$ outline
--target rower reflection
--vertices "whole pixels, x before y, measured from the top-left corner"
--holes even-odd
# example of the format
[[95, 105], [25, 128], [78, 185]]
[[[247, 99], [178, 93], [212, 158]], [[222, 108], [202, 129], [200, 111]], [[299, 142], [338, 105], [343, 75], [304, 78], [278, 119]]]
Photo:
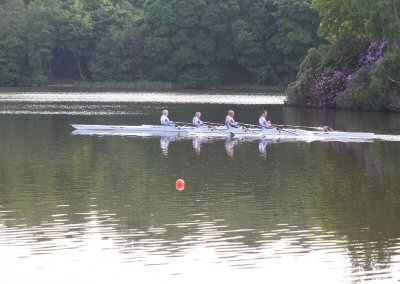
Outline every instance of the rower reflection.
[[225, 146], [226, 152], [229, 157], [233, 157], [234, 153], [234, 149], [235, 145], [239, 142], [238, 141], [233, 139], [234, 138], [228, 137], [230, 138], [225, 139]]
[[[216, 141], [221, 141], [220, 137], [215, 138], [210, 140], [210, 137], [192, 137], [192, 138], [176, 136], [161, 136], [160, 139], [160, 147], [163, 155], [167, 156], [169, 151], [169, 146], [171, 142], [178, 141], [185, 141], [192, 140], [192, 145], [193, 149], [197, 155], [201, 154], [203, 144], [208, 143], [213, 143]], [[234, 157], [234, 147], [240, 143], [251, 142], [255, 142], [255, 139], [239, 139], [232, 137], [228, 137], [223, 140], [226, 152], [229, 157]], [[258, 141], [259, 156], [265, 158], [267, 154], [267, 149], [268, 145], [271, 141], [265, 138]]]
[[200, 155], [201, 149], [201, 144], [202, 144], [204, 140], [205, 139], [201, 137], [197, 137], [192, 140], [192, 145], [194, 150], [197, 155]]
[[166, 155], [167, 157], [168, 153], [169, 144], [177, 139], [175, 136], [162, 136], [160, 139], [160, 147], [162, 152], [165, 157]]
[[264, 138], [259, 141], [259, 155], [260, 157], [264, 157], [265, 158], [267, 154], [267, 150], [268, 140]]

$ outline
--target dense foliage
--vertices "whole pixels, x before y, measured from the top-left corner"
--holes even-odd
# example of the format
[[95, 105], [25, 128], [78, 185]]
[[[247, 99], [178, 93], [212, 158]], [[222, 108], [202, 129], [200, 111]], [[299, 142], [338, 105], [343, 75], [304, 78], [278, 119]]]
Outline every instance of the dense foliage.
[[287, 91], [288, 95], [288, 104], [297, 105], [308, 105], [322, 107], [333, 107], [378, 110], [400, 110], [400, 21], [398, 15], [400, 0], [378, 0], [374, 1], [356, 0], [313, 0], [313, 5], [320, 13], [321, 17], [320, 34], [331, 43], [310, 50], [306, 58], [302, 63], [296, 81], [290, 84]]
[[145, 80], [174, 82], [186, 87], [207, 87], [219, 84], [249, 83], [270, 84], [284, 84], [293, 79], [308, 48], [318, 44], [317, 28], [319, 23], [318, 15], [311, 7], [311, 0], [146, 0], [0, 0], [0, 86], [44, 85], [55, 79], [110, 81], [134, 81]]

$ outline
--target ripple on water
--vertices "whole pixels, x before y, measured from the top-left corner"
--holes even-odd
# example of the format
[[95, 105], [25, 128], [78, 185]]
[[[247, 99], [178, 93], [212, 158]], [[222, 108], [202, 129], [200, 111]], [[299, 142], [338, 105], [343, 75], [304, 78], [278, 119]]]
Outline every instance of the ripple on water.
[[[21, 224], [9, 226], [0, 223], [0, 253], [7, 249], [7, 257], [0, 258], [0, 264], [7, 268], [6, 263], [18, 263], [17, 259], [30, 259], [37, 271], [44, 269], [49, 262], [55, 261], [54, 256], [63, 257], [63, 265], [68, 267], [75, 263], [84, 265], [89, 259], [98, 263], [113, 263], [120, 262], [135, 268], [147, 268], [149, 275], [160, 269], [167, 275], [193, 275], [193, 266], [200, 270], [211, 269], [215, 273], [243, 271], [244, 275], [264, 275], [268, 271], [268, 279], [272, 281], [282, 279], [289, 281], [296, 280], [309, 280], [309, 283], [332, 276], [331, 283], [349, 283], [355, 281], [388, 281], [396, 279], [397, 275], [393, 275], [394, 267], [399, 266], [399, 254], [394, 254], [389, 265], [377, 260], [372, 268], [355, 267], [354, 263], [362, 263], [366, 244], [355, 242], [350, 244], [346, 239], [338, 239], [332, 231], [327, 232], [319, 227], [301, 228], [287, 224], [280, 224], [269, 230], [243, 228], [233, 229], [226, 225], [224, 219], [213, 220], [205, 215], [194, 216], [195, 220], [184, 222], [170, 223], [164, 226], [155, 226], [145, 229], [123, 228], [115, 215], [106, 211], [94, 210], [78, 214], [84, 217], [84, 223], [71, 224], [66, 213], [53, 213], [54, 221], [35, 226]], [[390, 250], [398, 251], [400, 247], [400, 239], [390, 240]], [[1, 213], [4, 218], [13, 211], [2, 210]], [[349, 255], [349, 249], [355, 253]], [[183, 269], [176, 270], [177, 265]], [[291, 275], [286, 275], [289, 270]], [[232, 280], [236, 278], [227, 277]]]

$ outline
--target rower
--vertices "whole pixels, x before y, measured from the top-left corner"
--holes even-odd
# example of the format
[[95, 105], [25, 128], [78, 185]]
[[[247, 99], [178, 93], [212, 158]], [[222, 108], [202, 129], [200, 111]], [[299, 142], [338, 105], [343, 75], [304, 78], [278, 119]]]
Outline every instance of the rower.
[[193, 125], [197, 127], [203, 126], [204, 124], [204, 123], [201, 119], [200, 121], [201, 114], [200, 112], [196, 112], [194, 117], [192, 121]]
[[233, 116], [234, 116], [234, 112], [233, 110], [229, 110], [227, 115], [225, 119], [225, 124], [228, 129], [232, 127], [234, 128], [238, 128], [239, 126], [237, 122], [235, 122]]
[[169, 120], [168, 115], [168, 109], [167, 111], [166, 109], [162, 111], [162, 114], [160, 120], [161, 125], [168, 126], [174, 126], [174, 125], [173, 121]]
[[266, 118], [268, 114], [269, 113], [265, 110], [263, 110], [259, 119], [259, 125], [261, 128], [262, 129], [267, 129], [272, 128], [272, 125], [270, 120], [266, 120]]

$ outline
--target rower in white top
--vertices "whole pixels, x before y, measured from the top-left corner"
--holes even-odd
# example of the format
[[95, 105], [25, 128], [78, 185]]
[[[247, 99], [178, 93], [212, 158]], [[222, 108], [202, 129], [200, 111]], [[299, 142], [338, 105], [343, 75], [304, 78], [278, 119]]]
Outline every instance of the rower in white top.
[[225, 119], [225, 124], [228, 129], [231, 128], [238, 128], [239, 126], [240, 125], [236, 122], [235, 121], [233, 117], [234, 116], [234, 112], [233, 110], [229, 110], [227, 115]]
[[259, 119], [259, 126], [263, 129], [267, 129], [272, 128], [272, 125], [270, 120], [266, 120], [266, 118], [268, 114], [269, 113], [265, 110], [263, 110], [261, 115]]
[[169, 120], [168, 115], [168, 109], [167, 111], [166, 109], [162, 111], [162, 114], [160, 120], [161, 125], [168, 126], [174, 126], [174, 125], [173, 121]]
[[200, 112], [196, 112], [194, 117], [192, 121], [193, 125], [197, 127], [203, 126], [204, 124], [204, 123], [201, 119], [200, 121], [201, 114]]

